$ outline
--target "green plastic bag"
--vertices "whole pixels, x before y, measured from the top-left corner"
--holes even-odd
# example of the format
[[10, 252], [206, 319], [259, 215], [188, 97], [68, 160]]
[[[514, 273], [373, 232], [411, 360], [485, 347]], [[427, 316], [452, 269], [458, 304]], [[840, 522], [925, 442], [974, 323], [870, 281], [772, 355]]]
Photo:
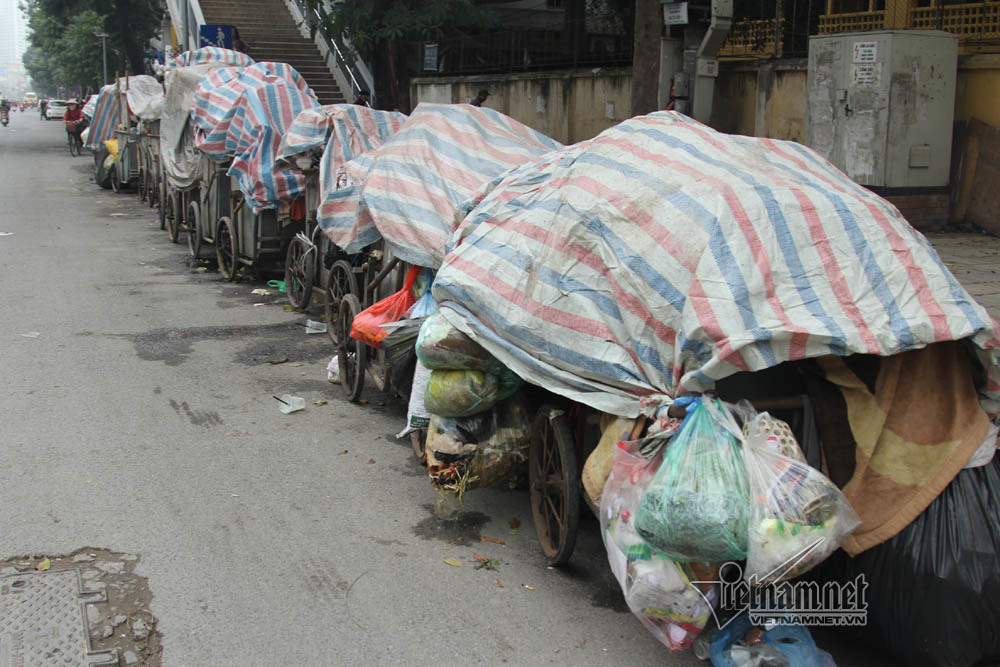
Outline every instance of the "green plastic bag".
[[470, 370], [433, 370], [425, 391], [425, 408], [430, 414], [445, 417], [465, 417], [489, 410], [498, 401], [498, 379], [496, 375]]
[[740, 449], [742, 434], [728, 410], [720, 401], [712, 399], [696, 399], [692, 404], [678, 434], [669, 441], [663, 462], [647, 489], [636, 514], [636, 529], [641, 536], [674, 560], [719, 562], [743, 560], [747, 553], [747, 536], [750, 504], [746, 470]]
[[416, 352], [419, 359], [425, 366], [434, 370], [475, 370], [498, 375], [504, 368], [500, 362], [475, 341], [454, 327], [438, 312], [428, 316], [421, 328], [416, 344]]

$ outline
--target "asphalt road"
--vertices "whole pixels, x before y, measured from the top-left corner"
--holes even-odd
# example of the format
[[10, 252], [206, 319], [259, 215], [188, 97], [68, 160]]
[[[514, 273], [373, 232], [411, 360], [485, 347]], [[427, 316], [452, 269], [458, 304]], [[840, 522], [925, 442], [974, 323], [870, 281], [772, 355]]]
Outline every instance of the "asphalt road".
[[[332, 349], [326, 336], [304, 334], [304, 316], [283, 311], [279, 296], [251, 296], [254, 283], [225, 284], [213, 268], [200, 273], [188, 264], [185, 247], [170, 244], [152, 212], [131, 195], [101, 190], [92, 182], [92, 158], [70, 158], [61, 124], [15, 112], [11, 126], [0, 130], [0, 234], [0, 273], [0, 410], [0, 559], [33, 553], [64, 554], [86, 546], [141, 555], [137, 572], [148, 578], [166, 665], [488, 664], [645, 665], [702, 665], [689, 654], [668, 653], [628, 612], [606, 562], [596, 521], [585, 519], [573, 565], [561, 572], [547, 569], [531, 527], [527, 491], [503, 489], [472, 491], [458, 520], [443, 523], [432, 516], [433, 491], [407, 443], [392, 437], [403, 425], [405, 408], [385, 395], [370, 392], [367, 405], [349, 404], [325, 376]], [[850, 641], [824, 645], [843, 664], [873, 664]], [[283, 416], [271, 395], [288, 392], [306, 398], [307, 410]], [[474, 570], [473, 553], [501, 560], [497, 571]], [[266, 360], [284, 357], [303, 365], [268, 365]], [[512, 536], [508, 522], [516, 516], [522, 527]], [[479, 540], [482, 535], [507, 541], [503, 546]], [[446, 557], [465, 562], [464, 568], [444, 564]]]

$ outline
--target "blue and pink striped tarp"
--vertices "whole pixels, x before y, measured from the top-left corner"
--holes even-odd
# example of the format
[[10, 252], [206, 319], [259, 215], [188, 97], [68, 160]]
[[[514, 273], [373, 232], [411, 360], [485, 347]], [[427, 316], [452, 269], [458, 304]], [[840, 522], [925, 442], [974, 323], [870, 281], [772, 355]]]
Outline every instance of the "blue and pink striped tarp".
[[758, 371], [786, 361], [828, 355], [873, 354], [887, 356], [942, 341], [970, 339], [988, 375], [980, 393], [983, 406], [992, 416], [1000, 412], [1000, 360], [996, 322], [959, 284], [924, 237], [913, 229], [891, 204], [852, 181], [812, 150], [795, 142], [725, 135], [674, 112], [660, 112], [626, 121], [585, 142], [546, 155], [499, 180], [470, 211], [451, 238], [452, 248], [436, 277], [432, 292], [449, 321], [466, 331], [524, 379], [592, 407], [623, 416], [635, 416], [646, 405], [686, 391], [700, 392], [738, 371]]
[[[319, 224], [336, 244], [350, 254], [379, 239], [375, 226], [367, 225], [361, 229], [376, 232], [367, 236], [360, 236], [355, 233], [359, 228], [355, 225], [359, 188], [350, 182], [343, 167], [347, 162], [378, 147], [395, 134], [408, 118], [402, 113], [375, 110], [365, 106], [346, 104], [325, 106], [301, 112], [282, 141], [279, 160], [324, 146], [320, 167], [320, 203], [316, 213]], [[340, 228], [337, 223], [340, 219], [347, 221]]]
[[462, 104], [420, 104], [399, 131], [382, 146], [347, 163], [345, 169], [352, 182], [360, 185], [360, 198], [356, 210], [349, 196], [331, 201], [326, 234], [337, 244], [339, 237], [355, 244], [381, 235], [394, 255], [414, 265], [437, 268], [444, 256], [446, 243], [461, 207], [479, 188], [501, 174], [561, 145], [557, 142], [494, 110]]
[[219, 68], [207, 73], [199, 84], [191, 114], [192, 121], [198, 129], [195, 146], [215, 161], [232, 160], [228, 174], [237, 177], [241, 191], [255, 210], [275, 207], [304, 195], [305, 179], [300, 170], [278, 167], [276, 156], [283, 134], [302, 110], [318, 106], [318, 102], [306, 83], [294, 68], [284, 63], [263, 62], [244, 68]]
[[203, 64], [218, 63], [234, 66], [248, 66], [254, 64], [254, 60], [244, 53], [218, 47], [203, 47], [192, 51], [186, 51], [168, 60], [168, 67], [184, 67]]
[[98, 95], [94, 108], [90, 124], [86, 145], [91, 148], [99, 147], [103, 142], [113, 138], [115, 128], [118, 124], [118, 105], [116, 99], [116, 84], [109, 84], [102, 87]]

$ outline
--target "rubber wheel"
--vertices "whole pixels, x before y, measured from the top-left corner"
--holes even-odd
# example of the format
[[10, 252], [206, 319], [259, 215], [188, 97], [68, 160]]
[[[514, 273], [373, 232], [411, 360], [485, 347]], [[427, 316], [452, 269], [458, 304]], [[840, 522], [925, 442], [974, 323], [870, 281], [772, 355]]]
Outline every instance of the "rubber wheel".
[[324, 289], [325, 296], [324, 315], [327, 326], [327, 332], [334, 344], [338, 344], [338, 329], [336, 325], [339, 308], [342, 298], [348, 294], [357, 295], [358, 291], [354, 273], [350, 265], [345, 260], [337, 260], [327, 274]]
[[70, 136], [69, 141], [69, 149], [71, 156], [75, 157], [80, 155], [80, 149], [74, 137]]
[[163, 207], [165, 211], [166, 223], [169, 241], [177, 244], [183, 219], [181, 208], [181, 194], [175, 191], [173, 191], [165, 195], [165, 201]]
[[217, 221], [215, 237], [216, 254], [219, 271], [225, 280], [234, 281], [236, 276], [238, 259], [238, 246], [233, 221], [227, 216], [223, 216]]
[[291, 307], [298, 309], [307, 309], [311, 301], [315, 272], [317, 249], [296, 237], [290, 241], [286, 256], [284, 278], [286, 286], [286, 294]]
[[147, 199], [148, 181], [147, 176], [148, 172], [144, 163], [142, 165], [140, 174], [138, 179], [137, 190], [137, 194], [139, 201], [145, 203]]
[[147, 183], [146, 201], [149, 208], [153, 208], [156, 204], [158, 200], [158, 184], [154, 176], [151, 166], [149, 166], [147, 173], [148, 174]]
[[[161, 182], [158, 187], [158, 195], [157, 199], [158, 207], [158, 216], [161, 230], [166, 230], [166, 209], [164, 193], [164, 184]], [[176, 242], [176, 236], [170, 241], [172, 242]]]
[[190, 202], [185, 220], [185, 228], [189, 254], [192, 258], [199, 258], [201, 252], [203, 237], [200, 219], [200, 207], [196, 201]]
[[338, 328], [338, 344], [339, 370], [341, 381], [341, 385], [349, 401], [354, 402], [359, 401], [364, 387], [364, 376], [367, 363], [367, 345], [349, 336], [354, 317], [362, 310], [360, 303], [354, 294], [346, 294], [342, 300], [340, 305], [336, 324]]
[[111, 190], [116, 193], [121, 193], [121, 184], [119, 180], [118, 174], [117, 165], [114, 165], [111, 170], [110, 178]]
[[531, 509], [537, 535], [542, 551], [552, 566], [560, 566], [568, 562], [575, 547], [580, 509], [581, 484], [574, 441], [569, 427], [558, 410], [549, 404], [541, 407], [534, 421], [529, 451], [529, 482]]

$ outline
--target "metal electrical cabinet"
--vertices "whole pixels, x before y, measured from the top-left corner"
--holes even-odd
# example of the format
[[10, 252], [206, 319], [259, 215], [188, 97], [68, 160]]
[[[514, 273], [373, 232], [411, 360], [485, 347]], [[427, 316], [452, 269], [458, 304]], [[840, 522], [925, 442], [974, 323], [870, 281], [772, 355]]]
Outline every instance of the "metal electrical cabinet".
[[912, 30], [845, 33], [810, 37], [808, 60], [808, 110], [807, 143], [859, 184], [887, 188], [915, 188], [942, 187], [948, 185], [957, 69], [957, 36], [939, 31]]

